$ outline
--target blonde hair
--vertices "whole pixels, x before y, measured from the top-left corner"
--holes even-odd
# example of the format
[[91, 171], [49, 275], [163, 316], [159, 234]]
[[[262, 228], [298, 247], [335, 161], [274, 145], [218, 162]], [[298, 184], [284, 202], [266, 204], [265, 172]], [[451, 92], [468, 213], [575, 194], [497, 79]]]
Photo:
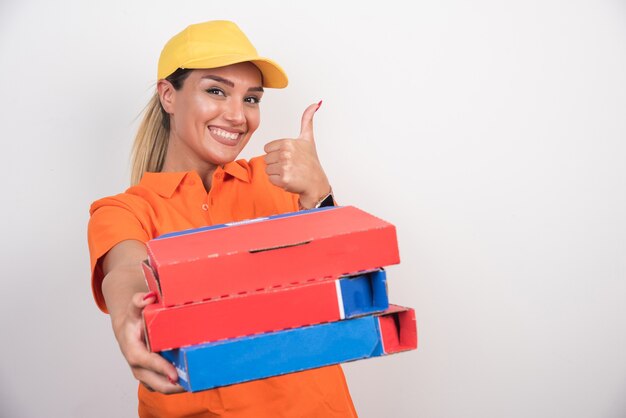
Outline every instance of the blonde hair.
[[137, 185], [145, 172], [161, 172], [165, 158], [168, 144], [169, 134], [169, 126], [164, 125], [164, 113], [161, 106], [159, 95], [155, 92], [145, 109], [143, 118], [136, 134], [132, 150], [131, 159], [131, 185]]
[[[170, 125], [169, 116], [162, 107], [158, 93], [156, 91], [144, 110], [144, 115], [137, 132], [132, 149], [131, 158], [131, 185], [135, 185], [139, 183], [144, 173], [149, 172], [161, 172], [167, 152], [170, 130]], [[175, 90], [181, 89], [184, 81], [192, 70], [184, 69], [178, 69], [165, 79], [171, 83]]]

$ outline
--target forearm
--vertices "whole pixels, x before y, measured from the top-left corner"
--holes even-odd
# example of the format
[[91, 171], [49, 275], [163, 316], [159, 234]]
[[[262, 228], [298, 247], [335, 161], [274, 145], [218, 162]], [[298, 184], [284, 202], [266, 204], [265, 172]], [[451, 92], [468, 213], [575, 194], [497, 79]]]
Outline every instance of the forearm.
[[105, 276], [102, 285], [102, 292], [114, 326], [115, 328], [116, 319], [124, 315], [127, 311], [133, 295], [140, 292], [147, 292], [147, 288], [141, 267], [141, 262], [147, 258], [147, 251], [144, 243], [136, 240], [128, 240], [119, 243], [110, 250], [104, 257], [102, 261], [102, 265]]
[[149, 351], [146, 346], [143, 333], [142, 312], [147, 305], [154, 302], [155, 298], [146, 293], [148, 289], [145, 282], [141, 266], [141, 262], [147, 258], [147, 251], [143, 242], [130, 240], [121, 243], [112, 248], [103, 259], [103, 269], [105, 276], [102, 285], [102, 290], [108, 310], [110, 314], [114, 333], [121, 350], [135, 377], [141, 382], [147, 386], [163, 393], [183, 392], [182, 386], [176, 385], [177, 375], [174, 366], [158, 355]]
[[148, 290], [139, 262], [134, 265], [131, 264], [117, 267], [106, 275], [102, 284], [102, 291], [114, 328], [119, 320], [127, 311], [131, 300], [134, 294], [141, 292], [147, 292]]

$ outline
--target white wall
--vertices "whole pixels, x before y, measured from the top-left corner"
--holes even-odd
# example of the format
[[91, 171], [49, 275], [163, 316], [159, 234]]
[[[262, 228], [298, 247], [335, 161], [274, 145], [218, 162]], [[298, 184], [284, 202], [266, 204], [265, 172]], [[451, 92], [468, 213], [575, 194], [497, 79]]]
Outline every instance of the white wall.
[[419, 351], [345, 365], [353, 398], [362, 417], [626, 417], [626, 168], [624, 164], [626, 128], [626, 3], [615, 0], [446, 1], [410, 2], [146, 1], [64, 2], [5, 0], [0, 4], [0, 93], [2, 224], [0, 331], [0, 415], [10, 417], [121, 417], [135, 414], [136, 385], [116, 346], [107, 318], [95, 308], [90, 295], [86, 229], [90, 201], [123, 190], [127, 185], [129, 148], [139, 114], [152, 91], [158, 55], [165, 40], [191, 22], [222, 18], [236, 20], [262, 53], [279, 61], [291, 76], [288, 90], [267, 92], [263, 105], [264, 122], [246, 156], [259, 153], [265, 141], [298, 134], [300, 114], [307, 104], [324, 99], [315, 121], [319, 152], [341, 203], [353, 204], [390, 221], [398, 227], [402, 264], [388, 269], [391, 301], [416, 308], [420, 338]]

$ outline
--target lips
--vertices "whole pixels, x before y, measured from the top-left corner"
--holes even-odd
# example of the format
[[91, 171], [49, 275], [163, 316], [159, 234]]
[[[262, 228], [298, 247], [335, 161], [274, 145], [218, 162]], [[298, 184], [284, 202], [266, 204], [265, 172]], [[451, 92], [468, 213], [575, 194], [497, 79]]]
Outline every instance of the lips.
[[228, 146], [233, 146], [238, 144], [242, 136], [243, 138], [243, 132], [232, 131], [217, 127], [209, 126], [209, 131], [212, 137], [218, 142]]

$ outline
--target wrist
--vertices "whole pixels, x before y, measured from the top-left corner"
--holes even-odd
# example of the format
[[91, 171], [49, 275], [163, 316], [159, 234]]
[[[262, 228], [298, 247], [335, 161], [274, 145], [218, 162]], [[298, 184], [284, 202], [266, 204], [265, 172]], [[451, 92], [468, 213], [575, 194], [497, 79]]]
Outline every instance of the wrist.
[[321, 194], [318, 194], [316, 198], [312, 199], [308, 198], [302, 194], [298, 200], [299, 210], [304, 210], [317, 208], [331, 206], [335, 206], [334, 196], [333, 194], [332, 187], [329, 185], [325, 192]]
[[110, 317], [112, 329], [114, 334], [118, 340], [122, 330], [124, 322], [124, 314], [120, 312], [119, 312], [115, 314], [110, 314]]

